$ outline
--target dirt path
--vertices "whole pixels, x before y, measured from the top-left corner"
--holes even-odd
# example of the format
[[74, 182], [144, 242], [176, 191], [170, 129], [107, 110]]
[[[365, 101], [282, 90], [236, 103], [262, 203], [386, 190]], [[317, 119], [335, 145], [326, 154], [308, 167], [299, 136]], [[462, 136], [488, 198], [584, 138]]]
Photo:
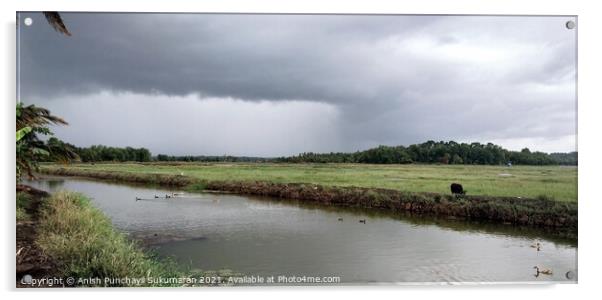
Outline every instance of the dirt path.
[[[29, 194], [32, 199], [29, 206], [26, 210], [31, 219], [27, 221], [18, 221], [16, 225], [16, 287], [32, 287], [22, 282], [24, 276], [29, 275], [34, 279], [52, 278], [56, 269], [56, 264], [48, 257], [44, 253], [36, 244], [36, 228], [39, 223], [39, 210], [44, 198], [50, 196], [46, 192], [23, 185], [17, 185], [17, 192], [23, 192]], [[50, 287], [47, 285], [42, 285], [39, 287]]]

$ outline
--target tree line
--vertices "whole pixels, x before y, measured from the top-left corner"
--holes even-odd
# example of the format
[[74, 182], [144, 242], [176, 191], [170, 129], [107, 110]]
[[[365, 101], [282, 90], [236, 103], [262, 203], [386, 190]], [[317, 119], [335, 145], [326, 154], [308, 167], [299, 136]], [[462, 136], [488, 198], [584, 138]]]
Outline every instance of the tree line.
[[[271, 158], [244, 156], [232, 156], [228, 155], [218, 156], [193, 155], [179, 156], [160, 154], [153, 156], [147, 148], [115, 147], [96, 145], [89, 147], [78, 147], [53, 137], [47, 141], [48, 149], [66, 149], [76, 154], [82, 162], [120, 161], [118, 162], [130, 161], [146, 162], [153, 161], [210, 162], [261, 162], [304, 163], [355, 163], [388, 164], [430, 163], [447, 164], [503, 165], [507, 164], [526, 165], [578, 165], [577, 152], [561, 153], [547, 153], [536, 151], [532, 152], [527, 148], [517, 151], [511, 151], [491, 143], [484, 144], [478, 143], [458, 143], [454, 141], [428, 141], [424, 143], [407, 146], [380, 146], [366, 150], [349, 153], [343, 152], [320, 153], [306, 152], [294, 156]], [[56, 161], [64, 158], [64, 153], [57, 153], [56, 156], [51, 152], [47, 160]]]
[[530, 165], [577, 165], [577, 152], [563, 153], [554, 153], [550, 154], [538, 151], [532, 152], [527, 148], [517, 151], [511, 151], [491, 143], [484, 144], [478, 143], [458, 143], [453, 141], [445, 142], [428, 141], [420, 144], [414, 144], [407, 147], [401, 146], [381, 146], [363, 151], [348, 153], [341, 152], [321, 153], [306, 152], [295, 156], [276, 158], [277, 162], [300, 163], [356, 163], [389, 164], [427, 163], [456, 164], [500, 165], [505, 164]]
[[222, 155], [224, 156], [210, 156], [200, 155], [194, 156], [190, 155], [182, 156], [177, 156], [162, 154], [156, 156], [156, 161], [173, 161], [196, 162], [269, 162], [273, 160], [272, 158], [242, 156]]
[[[145, 148], [121, 147], [115, 147], [100, 145], [95, 145], [88, 147], [78, 147], [69, 143], [66, 143], [52, 136], [46, 143], [52, 148], [61, 149], [68, 149], [77, 155], [80, 161], [85, 162], [119, 161], [120, 162], [131, 161], [144, 162], [148, 162], [153, 160], [151, 152]], [[49, 157], [49, 161], [57, 161], [61, 157], [55, 157], [52, 152]]]

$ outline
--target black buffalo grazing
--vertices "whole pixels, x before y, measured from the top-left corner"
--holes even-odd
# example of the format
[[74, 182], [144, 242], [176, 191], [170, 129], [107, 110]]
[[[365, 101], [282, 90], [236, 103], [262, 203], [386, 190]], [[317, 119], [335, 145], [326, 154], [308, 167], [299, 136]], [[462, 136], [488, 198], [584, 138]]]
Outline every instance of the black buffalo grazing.
[[452, 183], [450, 187], [451, 189], [452, 194], [463, 195], [465, 194], [465, 192], [461, 184], [456, 183]]

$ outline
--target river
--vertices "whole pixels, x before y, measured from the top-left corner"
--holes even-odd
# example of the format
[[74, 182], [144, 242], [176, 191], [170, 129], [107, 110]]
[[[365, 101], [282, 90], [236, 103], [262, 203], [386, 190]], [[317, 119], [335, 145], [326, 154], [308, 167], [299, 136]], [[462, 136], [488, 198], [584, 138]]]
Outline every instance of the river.
[[[394, 215], [371, 210], [326, 207], [291, 201], [225, 194], [197, 193], [184, 193], [172, 198], [164, 198], [169, 194], [182, 192], [163, 188], [117, 184], [79, 178], [44, 177], [27, 183], [33, 186], [51, 192], [63, 189], [80, 192], [90, 197], [94, 205], [103, 211], [112, 221], [116, 228], [141, 241], [162, 257], [170, 257], [180, 264], [189, 268], [208, 270], [230, 270], [251, 276], [336, 276], [345, 284], [378, 284], [484, 282], [577, 282], [577, 240], [564, 239], [533, 229], [502, 225], [431, 218]], [[535, 276], [534, 266], [551, 269], [553, 274]], [[540, 252], [530, 246], [537, 241], [541, 244]]]

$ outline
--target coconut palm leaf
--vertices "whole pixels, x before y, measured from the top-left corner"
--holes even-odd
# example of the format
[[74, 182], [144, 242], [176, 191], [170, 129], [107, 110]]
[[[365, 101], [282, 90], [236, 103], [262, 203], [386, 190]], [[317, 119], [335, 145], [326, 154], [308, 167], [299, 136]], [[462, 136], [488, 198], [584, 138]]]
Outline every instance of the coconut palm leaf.
[[69, 148], [60, 143], [55, 143], [48, 145], [39, 139], [37, 134], [46, 135], [53, 135], [48, 126], [51, 125], [68, 125], [62, 118], [52, 115], [49, 110], [39, 107], [33, 105], [25, 106], [20, 102], [16, 107], [16, 116], [17, 138], [16, 150], [17, 172], [17, 180], [20, 179], [21, 174], [26, 173], [30, 178], [34, 177], [33, 172], [38, 169], [38, 162], [53, 159], [61, 161], [68, 161], [78, 159], [77, 154], [74, 153], [73, 149]]
[[59, 13], [57, 12], [43, 12], [44, 16], [45, 16], [47, 21], [55, 30], [68, 36], [71, 36], [71, 34], [67, 29]]
[[52, 115], [48, 109], [37, 107], [34, 105], [25, 106], [24, 107], [22, 103], [18, 103], [16, 110], [16, 124], [17, 130], [21, 129], [25, 127], [29, 126], [33, 128], [39, 127], [43, 127], [49, 125], [68, 125], [68, 123], [61, 118], [56, 116]]

